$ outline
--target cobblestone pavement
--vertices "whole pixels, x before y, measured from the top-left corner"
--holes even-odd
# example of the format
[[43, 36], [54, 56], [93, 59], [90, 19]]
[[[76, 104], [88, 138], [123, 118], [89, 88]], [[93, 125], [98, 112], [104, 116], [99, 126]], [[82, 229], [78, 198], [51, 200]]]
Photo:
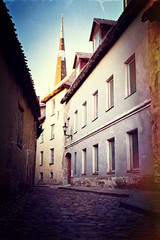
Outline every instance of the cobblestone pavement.
[[66, 239], [70, 240], [83, 239], [99, 240], [103, 239], [114, 240], [146, 240], [150, 239], [155, 240], [160, 240], [160, 222], [157, 220], [129, 210], [118, 207], [122, 198], [91, 193], [89, 192], [77, 192], [70, 190], [60, 189], [45, 187], [35, 187], [32, 193], [27, 194], [22, 198], [15, 201], [14, 204], [4, 204], [0, 208], [0, 240], [51, 240]]

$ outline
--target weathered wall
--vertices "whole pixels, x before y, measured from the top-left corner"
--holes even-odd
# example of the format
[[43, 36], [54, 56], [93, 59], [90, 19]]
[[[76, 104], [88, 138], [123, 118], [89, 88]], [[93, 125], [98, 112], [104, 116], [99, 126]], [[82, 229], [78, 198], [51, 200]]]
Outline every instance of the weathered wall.
[[[0, 149], [0, 186], [1, 196], [21, 192], [27, 189], [32, 188], [34, 180], [35, 156], [36, 130], [33, 116], [30, 109], [27, 104], [27, 102], [22, 93], [21, 88], [17, 85], [15, 77], [11, 69], [8, 68], [4, 60], [2, 55], [0, 53], [0, 85], [1, 83], [0, 92], [1, 111], [0, 118], [0, 124], [1, 122], [0, 131], [1, 142]], [[20, 105], [23, 110], [23, 116], [22, 120], [23, 124], [22, 133], [22, 148], [19, 148], [17, 144], [18, 126], [18, 108]]]
[[[62, 126], [64, 125], [64, 105], [60, 104], [60, 101], [63, 97], [67, 90], [63, 90], [54, 97], [55, 101], [55, 113], [56, 114], [52, 115], [52, 102], [53, 98], [49, 100], [46, 104], [46, 119], [42, 127], [44, 129], [43, 133], [44, 137], [44, 141], [45, 142], [41, 143], [41, 135], [37, 142], [36, 165], [35, 185], [36, 184], [61, 184], [63, 180], [62, 169], [62, 163], [64, 147], [64, 135]], [[54, 164], [49, 164], [50, 154], [50, 149], [54, 147]], [[54, 139], [51, 139], [51, 125], [55, 123], [55, 135]], [[40, 157], [40, 152], [43, 151], [43, 164], [41, 167], [39, 163]], [[43, 172], [43, 180], [40, 180], [40, 172]], [[53, 172], [53, 179], [50, 178], [50, 173]]]
[[149, 69], [151, 96], [152, 103], [151, 104], [152, 125], [152, 136], [153, 156], [155, 174], [155, 179], [156, 183], [160, 189], [160, 23], [155, 21], [153, 23], [149, 23]]
[[[152, 155], [151, 129], [150, 106], [150, 97], [148, 63], [148, 26], [143, 24], [141, 21], [141, 13], [127, 29], [113, 47], [104, 57], [82, 85], [69, 101], [66, 105], [67, 112], [66, 119], [70, 116], [70, 126], [68, 133], [73, 135], [72, 142], [70, 138], [66, 143], [66, 152], [71, 153], [72, 157], [73, 184], [81, 178], [95, 179], [93, 181], [98, 177], [106, 178], [111, 177], [111, 179], [118, 178], [122, 178], [125, 176], [127, 180], [137, 178], [135, 182], [139, 182], [139, 178], [143, 177], [152, 179], [153, 172]], [[127, 144], [126, 140], [127, 132], [137, 128], [138, 129], [139, 149], [139, 157], [140, 165], [138, 174], [127, 172]], [[127, 97], [125, 92], [126, 90], [126, 76], [125, 61], [135, 52], [136, 66], [136, 85], [137, 91], [133, 94]], [[106, 144], [106, 140], [115, 137], [116, 151], [116, 173], [110, 175], [106, 174], [106, 157], [107, 153]], [[114, 81], [114, 107], [107, 111], [107, 105], [106, 80], [113, 74]], [[99, 149], [99, 176], [92, 176], [92, 146], [98, 143]], [[98, 117], [94, 122], [92, 116], [93, 98], [93, 93], [98, 90]], [[81, 172], [82, 154], [82, 149], [87, 148], [87, 169], [86, 176], [82, 176]], [[87, 126], [83, 127], [82, 124], [82, 104], [87, 100]], [[76, 134], [73, 133], [74, 117], [74, 112], [78, 109], [78, 130]], [[76, 174], [74, 174], [74, 153], [77, 152], [77, 167]]]

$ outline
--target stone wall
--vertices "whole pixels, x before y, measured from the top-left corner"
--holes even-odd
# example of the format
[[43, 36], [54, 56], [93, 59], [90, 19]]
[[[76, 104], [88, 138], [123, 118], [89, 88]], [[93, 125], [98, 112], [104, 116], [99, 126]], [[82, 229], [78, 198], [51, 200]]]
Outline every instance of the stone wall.
[[155, 21], [151, 23], [149, 21], [149, 65], [150, 79], [151, 99], [151, 106], [152, 126], [152, 136], [153, 156], [154, 166], [155, 180], [157, 188], [160, 189], [160, 23]]
[[144, 176], [142, 177], [138, 175], [133, 175], [135, 176], [130, 176], [114, 177], [110, 177], [102, 178], [98, 177], [94, 178], [72, 178], [71, 180], [71, 184], [72, 186], [83, 187], [93, 187], [104, 188], [109, 190], [114, 189], [134, 189], [136, 188], [144, 190], [154, 190], [154, 180], [153, 176], [149, 175]]

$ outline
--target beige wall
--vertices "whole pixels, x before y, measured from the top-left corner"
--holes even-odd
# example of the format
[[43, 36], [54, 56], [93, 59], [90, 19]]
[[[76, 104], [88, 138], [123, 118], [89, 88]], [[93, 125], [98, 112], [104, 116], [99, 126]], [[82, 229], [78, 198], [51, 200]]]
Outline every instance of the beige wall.
[[[46, 119], [42, 127], [44, 129], [43, 133], [44, 137], [44, 141], [45, 142], [41, 143], [41, 135], [37, 142], [36, 167], [35, 185], [36, 184], [59, 184], [63, 182], [62, 167], [62, 163], [64, 147], [64, 135], [62, 127], [64, 124], [64, 105], [60, 104], [60, 101], [63, 97], [66, 92], [66, 90], [64, 90], [59, 93], [53, 98], [49, 100], [46, 104]], [[50, 149], [54, 147], [54, 164], [49, 165], [50, 153]], [[54, 139], [51, 140], [51, 125], [55, 123], [55, 135]], [[43, 151], [43, 164], [41, 167], [39, 163], [40, 157], [40, 152]], [[52, 115], [52, 102], [54, 98], [55, 100], [55, 113], [56, 114]], [[40, 180], [40, 172], [43, 172], [43, 180]], [[50, 173], [53, 172], [53, 179], [50, 178]]]
[[[22, 191], [33, 186], [34, 178], [35, 158], [36, 138], [35, 125], [33, 116], [25, 98], [24, 97], [21, 89], [16, 82], [15, 76], [11, 69], [8, 68], [1, 54], [0, 55], [0, 83], [1, 81], [0, 95], [1, 109], [0, 120], [1, 124], [0, 129], [1, 142], [0, 147], [0, 168], [1, 172], [0, 177], [0, 183], [1, 193], [4, 192], [4, 194], [14, 193]], [[19, 104], [23, 110], [23, 116], [22, 120], [23, 124], [22, 133], [22, 148], [17, 147], [18, 123], [18, 110]]]

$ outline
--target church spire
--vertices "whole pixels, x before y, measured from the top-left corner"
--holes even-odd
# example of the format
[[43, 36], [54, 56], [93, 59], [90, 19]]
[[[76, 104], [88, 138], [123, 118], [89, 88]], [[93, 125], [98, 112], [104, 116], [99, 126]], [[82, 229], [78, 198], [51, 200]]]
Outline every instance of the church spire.
[[64, 37], [63, 20], [63, 15], [62, 13], [61, 27], [60, 38], [59, 45], [59, 49], [57, 58], [57, 62], [56, 71], [54, 87], [62, 80], [64, 79], [64, 78], [67, 74], [66, 69], [66, 65], [65, 50]]

